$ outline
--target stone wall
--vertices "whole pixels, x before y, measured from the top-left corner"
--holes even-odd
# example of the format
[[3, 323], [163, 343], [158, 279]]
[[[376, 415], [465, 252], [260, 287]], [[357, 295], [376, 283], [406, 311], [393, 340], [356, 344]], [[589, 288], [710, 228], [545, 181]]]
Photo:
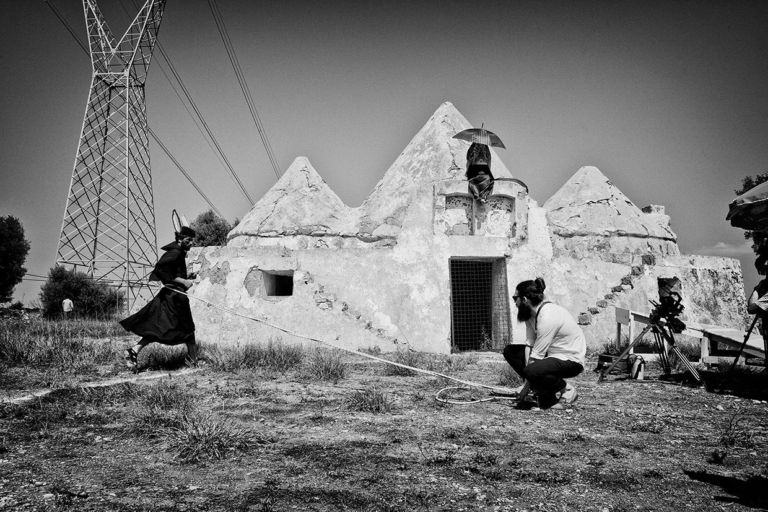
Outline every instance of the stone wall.
[[[744, 295], [740, 264], [737, 259], [702, 256], [682, 256], [662, 257], [652, 265], [632, 266], [619, 266], [613, 269], [612, 275], [621, 277], [614, 286], [605, 289], [605, 295], [613, 296], [609, 299], [603, 299], [601, 305], [598, 291], [597, 298], [579, 310], [589, 312], [590, 324], [582, 326], [586, 333], [589, 346], [595, 349], [602, 347], [606, 342], [615, 338], [615, 307], [625, 308], [647, 315], [653, 307], [649, 300], [658, 301], [658, 289], [657, 278], [678, 276], [682, 284], [684, 310], [681, 319], [691, 325], [712, 325], [742, 329], [746, 329], [746, 299]], [[631, 269], [641, 269], [639, 273], [633, 274]], [[624, 279], [631, 274], [632, 280]], [[579, 301], [585, 297], [579, 294]], [[618, 271], [623, 267], [624, 273]]]
[[[329, 247], [311, 243], [296, 245], [296, 237], [287, 237], [275, 246], [239, 245], [250, 237], [238, 236], [228, 247], [204, 249], [189, 259], [201, 278], [191, 293], [209, 301], [267, 321], [296, 333], [311, 335], [354, 348], [378, 348], [387, 352], [405, 346], [420, 351], [446, 353], [451, 352], [451, 294], [449, 261], [453, 258], [485, 259], [505, 263], [508, 282], [506, 303], [512, 308], [511, 294], [515, 283], [545, 269], [543, 255], [552, 255], [549, 238], [538, 233], [534, 239], [521, 244], [527, 230], [517, 229], [518, 239], [486, 233], [481, 236], [446, 234], [440, 223], [436, 224], [433, 206], [436, 195], [434, 183], [417, 188], [404, 217], [396, 245], [389, 247]], [[299, 338], [193, 300], [192, 305], [200, 339], [204, 342], [230, 344], [278, 336], [288, 341], [301, 342]], [[263, 272], [284, 274], [293, 271], [293, 295], [288, 297], [269, 297], [264, 295]], [[515, 218], [542, 224], [546, 215], [515, 185], [509, 184], [516, 197]], [[511, 321], [511, 338], [521, 341], [525, 334], [523, 326]], [[500, 347], [509, 340], [494, 340]], [[282, 237], [269, 237], [277, 243]]]

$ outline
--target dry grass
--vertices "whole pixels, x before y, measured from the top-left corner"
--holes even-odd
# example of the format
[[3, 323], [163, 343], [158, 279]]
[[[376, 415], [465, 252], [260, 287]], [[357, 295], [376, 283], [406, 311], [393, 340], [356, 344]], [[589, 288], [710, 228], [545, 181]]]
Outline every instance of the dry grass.
[[277, 339], [270, 339], [266, 345], [255, 342], [250, 344], [227, 347], [205, 347], [204, 357], [208, 359], [216, 370], [225, 371], [240, 371], [246, 369], [254, 369], [259, 368], [266, 369], [283, 374], [289, 371], [299, 369], [306, 356], [306, 352], [303, 346], [286, 344]]
[[[451, 382], [422, 374], [406, 378], [391, 374], [378, 364], [358, 364], [360, 356], [313, 348], [297, 349], [301, 363], [281, 364], [291, 351], [266, 342], [253, 352], [238, 349], [192, 374], [174, 374], [171, 378], [92, 389], [63, 389], [23, 405], [0, 405], [0, 507], [9, 510], [73, 510], [92, 512], [107, 510], [211, 511], [254, 510], [474, 510], [527, 511], [598, 510], [715, 510], [726, 504], [728, 510], [744, 512], [768, 507], [763, 490], [768, 483], [764, 454], [768, 448], [768, 403], [710, 392], [704, 389], [663, 383], [609, 380], [601, 384], [589, 370], [574, 380], [581, 397], [571, 411], [517, 411], [505, 400], [466, 406], [451, 406], [434, 401], [435, 391]], [[489, 384], [517, 385], [518, 381], [498, 355], [418, 356], [422, 367], [438, 368], [458, 378]], [[32, 367], [15, 363], [14, 372], [37, 371]], [[762, 373], [752, 386], [767, 385]], [[88, 373], [69, 375], [72, 379], [91, 378]]]
[[392, 404], [387, 394], [375, 386], [371, 386], [363, 389], [352, 392], [346, 402], [347, 408], [354, 411], [377, 413], [382, 413], [389, 412], [392, 408]]
[[94, 364], [101, 364], [113, 361], [119, 352], [115, 344], [101, 340], [125, 333], [118, 324], [111, 322], [87, 321], [75, 321], [59, 322], [36, 319], [25, 321], [14, 319], [1, 319], [0, 324], [0, 363], [10, 366], [55, 367], [63, 367], [72, 372], [78, 372], [83, 365]]
[[188, 463], [193, 463], [208, 459], [214, 459], [219, 460], [234, 454], [247, 452], [255, 443], [253, 436], [248, 429], [229, 420], [210, 413], [202, 414], [188, 414], [181, 417], [179, 423], [171, 428], [168, 433], [169, 448], [179, 460]]
[[348, 372], [348, 364], [344, 361], [342, 352], [338, 350], [330, 350], [322, 348], [316, 348], [310, 355], [306, 364], [303, 369], [303, 376], [308, 379], [312, 380], [329, 381], [336, 383], [346, 377]]

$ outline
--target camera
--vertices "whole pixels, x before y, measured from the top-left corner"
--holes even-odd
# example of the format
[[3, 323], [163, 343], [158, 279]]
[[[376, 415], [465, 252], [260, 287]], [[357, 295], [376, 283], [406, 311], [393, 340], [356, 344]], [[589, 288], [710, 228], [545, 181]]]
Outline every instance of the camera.
[[682, 333], [686, 328], [685, 323], [680, 320], [679, 317], [683, 310], [681, 290], [681, 282], [678, 277], [666, 278], [661, 277], [657, 279], [659, 292], [659, 302], [651, 300], [650, 302], [654, 307], [650, 315], [650, 322], [654, 324], [665, 324], [674, 333]]

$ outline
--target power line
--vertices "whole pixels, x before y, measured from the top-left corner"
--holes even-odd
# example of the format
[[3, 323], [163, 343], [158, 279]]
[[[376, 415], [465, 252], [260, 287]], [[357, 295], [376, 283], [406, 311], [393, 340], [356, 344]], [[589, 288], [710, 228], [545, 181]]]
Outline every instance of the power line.
[[[174, 77], [185, 96], [189, 104], [198, 118], [208, 136], [213, 143], [220, 156], [225, 163], [230, 174], [245, 196], [249, 200], [251, 207], [254, 203], [254, 201], [244, 186], [242, 182], [223, 151], [218, 141], [213, 134], [208, 125], [186, 87], [184, 83], [161, 44], [157, 41], [156, 47], [164, 59], [168, 68]], [[136, 0], [132, 3], [136, 6]]]
[[268, 157], [275, 173], [278, 178], [280, 177], [279, 167], [262, 122], [254, 103], [251, 94], [241, 67], [238, 60], [232, 43], [227, 32], [223, 17], [215, 0], [207, 0], [213, 15], [218, 30], [227, 52], [246, 102], [264, 146]]
[[192, 179], [178, 161], [177, 161], [150, 127], [148, 131], [155, 141], [179, 170], [187, 179], [215, 212], [218, 216], [223, 218], [222, 213], [213, 204], [199, 187]]
[[[220, 211], [203, 192], [187, 172], [175, 158], [161, 141], [157, 135], [150, 128], [149, 132], [161, 148], [175, 165], [211, 208], [221, 217], [223, 217]], [[84, 52], [89, 56], [89, 50], [72, 28], [71, 26], [58, 9], [50, 0], [45, 0], [45, 2], [75, 40]]]

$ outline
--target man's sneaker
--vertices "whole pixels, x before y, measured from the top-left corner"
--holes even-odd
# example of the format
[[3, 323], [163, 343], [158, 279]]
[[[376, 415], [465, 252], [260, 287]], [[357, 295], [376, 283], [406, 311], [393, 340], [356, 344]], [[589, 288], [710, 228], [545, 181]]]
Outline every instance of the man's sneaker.
[[131, 347], [124, 351], [124, 358], [129, 369], [134, 370], [138, 367], [138, 353]]
[[573, 404], [578, 398], [578, 394], [575, 387], [569, 384], [567, 384], [565, 388], [560, 393], [560, 397], [558, 403], [564, 406], [568, 406]]

